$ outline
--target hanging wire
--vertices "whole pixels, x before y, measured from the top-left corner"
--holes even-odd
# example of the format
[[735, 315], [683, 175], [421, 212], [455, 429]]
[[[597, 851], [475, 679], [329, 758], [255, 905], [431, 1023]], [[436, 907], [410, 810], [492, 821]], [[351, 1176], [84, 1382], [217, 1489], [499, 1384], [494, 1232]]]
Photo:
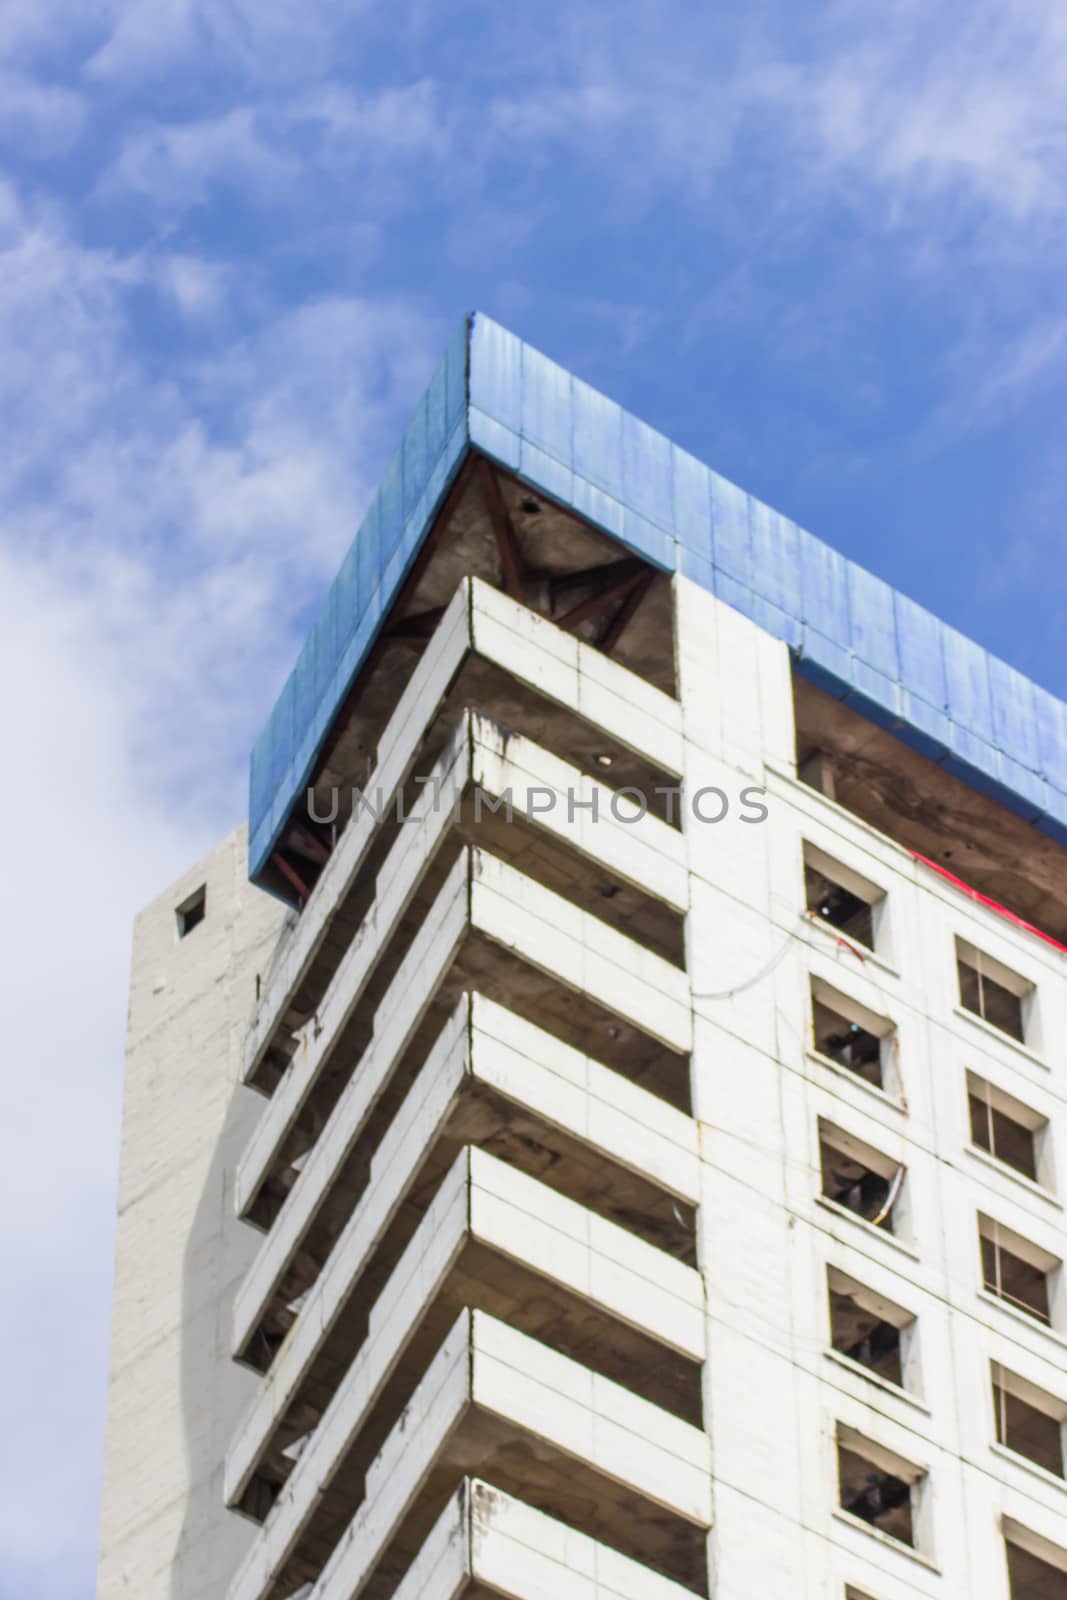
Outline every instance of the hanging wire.
[[[770, 974], [784, 958], [791, 944], [800, 938], [799, 929], [787, 934], [782, 944], [772, 957], [750, 977], [726, 990], [714, 992], [694, 992], [692, 998], [702, 1000], [719, 1000], [731, 998], [754, 986]], [[845, 936], [837, 932], [834, 944], [845, 949], [864, 965], [868, 965], [868, 955]], [[801, 922], [824, 926], [812, 912], [806, 910], [801, 913]], [[884, 1004], [885, 996], [881, 986], [873, 972], [869, 972], [868, 976], [880, 999]]]
[[693, 1000], [721, 1000], [731, 998], [754, 986], [770, 974], [784, 958], [794, 940], [798, 937], [797, 933], [790, 932], [774, 955], [753, 975], [727, 990], [715, 992], [693, 992]]

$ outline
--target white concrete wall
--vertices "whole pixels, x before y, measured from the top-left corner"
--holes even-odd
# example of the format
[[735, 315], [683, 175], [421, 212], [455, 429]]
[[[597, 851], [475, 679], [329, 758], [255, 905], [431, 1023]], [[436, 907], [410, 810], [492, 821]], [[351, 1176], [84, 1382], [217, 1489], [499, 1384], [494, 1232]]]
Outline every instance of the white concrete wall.
[[[961, 895], [888, 840], [795, 778], [788, 651], [692, 583], [676, 579], [680, 708], [483, 585], [474, 585], [467, 622], [456, 610], [453, 655], [463, 634], [561, 703], [579, 705], [651, 759], [683, 772], [688, 793], [715, 786], [731, 803], [720, 824], [686, 816], [687, 977], [504, 864], [475, 851], [456, 868], [456, 918], [511, 946], [563, 987], [584, 988], [678, 1050], [693, 1042], [693, 1106], [698, 1124], [700, 1261], [706, 1300], [705, 1421], [711, 1444], [713, 1600], [749, 1600], [756, 1595], [845, 1600], [846, 1588], [875, 1600], [917, 1596], [1007, 1600], [1002, 1519], [1067, 1547], [1067, 1488], [995, 1446], [989, 1360], [1066, 1401], [1067, 1309], [1061, 1293], [1050, 1330], [988, 1297], [981, 1288], [977, 1214], [981, 1211], [1054, 1256], [1067, 1257], [1062, 1200], [971, 1148], [965, 1085], [969, 1069], [1051, 1120], [1051, 1169], [1067, 1184], [1066, 960], [1048, 946]], [[223, 1509], [223, 1458], [257, 1383], [229, 1364], [232, 1293], [255, 1252], [256, 1234], [234, 1221], [233, 1174], [254, 1128], [258, 1103], [238, 1085], [242, 1058], [253, 1060], [314, 939], [290, 939], [249, 1044], [244, 1044], [257, 970], [266, 972], [282, 913], [245, 883], [242, 839], [236, 835], [142, 916], [135, 945], [100, 1595], [199, 1600], [222, 1593], [248, 1545], [246, 1525]], [[839, 1424], [928, 1473], [915, 1552], [840, 1514], [834, 1442]], [[829, 1264], [917, 1316], [916, 1357], [904, 1392], [831, 1352], [826, 1279]], [[818, 1119], [823, 1118], [907, 1168], [900, 1234], [890, 1237], [820, 1198]], [[813, 977], [896, 1025], [893, 1092], [883, 1092], [818, 1057], [811, 1048], [810, 991]], [[886, 892], [876, 952], [861, 958], [804, 915], [804, 841]], [[1038, 1029], [1024, 1048], [959, 1010], [955, 965], [957, 935], [1035, 983]], [[264, 1115], [244, 1169], [248, 1192], [319, 1060], [311, 1046]], [[209, 917], [186, 941], [177, 942], [173, 907], [206, 876]], [[559, 1419], [542, 1394], [522, 1425], [550, 1436]], [[741, 790], [765, 789], [766, 821], [742, 822]], [[330, 994], [340, 1009], [358, 976], [356, 951]], [[341, 1594], [353, 1543], [333, 1565], [325, 1592]], [[477, 755], [489, 784], [500, 762], [489, 745]], [[451, 949], [452, 920], [423, 930]], [[415, 829], [396, 860], [422, 848]], [[466, 1366], [456, 1393], [471, 1403]]]
[[449, 1600], [476, 1584], [478, 1595], [497, 1594], [516, 1600], [544, 1600], [547, 1596], [566, 1595], [568, 1600], [686, 1600], [692, 1592], [484, 1482], [468, 1478], [439, 1518], [396, 1593], [395, 1600]]
[[[713, 1454], [715, 1528], [710, 1543], [714, 1600], [750, 1600], [756, 1593], [844, 1600], [847, 1585], [873, 1600], [937, 1595], [1006, 1600], [1008, 1593], [1001, 1520], [1005, 1515], [1061, 1547], [1067, 1546], [1067, 1486], [996, 1447], [989, 1372], [991, 1357], [1056, 1397], [1066, 1395], [1067, 1309], [1051, 1331], [983, 1294], [976, 1217], [982, 1210], [1057, 1257], [1067, 1254], [1062, 1202], [971, 1147], [966, 1092], [968, 1068], [1050, 1119], [1054, 1164], [1065, 1175], [1067, 1133], [1067, 958], [963, 896], [870, 827], [794, 778], [788, 651], [698, 587], [678, 578], [678, 647], [688, 785], [716, 784], [732, 795], [747, 781], [767, 786], [768, 820], [757, 826], [688, 824], [690, 883], [688, 954], [694, 997], [694, 1098], [702, 1149], [701, 1254], [710, 1319], [704, 1396]], [[834, 1442], [839, 1421], [929, 1473], [915, 1553], [839, 1514]], [[905, 1394], [830, 1353], [827, 1263], [919, 1315], [915, 1390]], [[904, 1238], [896, 1238], [821, 1200], [817, 1129], [820, 1115], [908, 1168]], [[810, 975], [897, 1023], [899, 1094], [889, 1095], [817, 1057], [811, 1048]], [[861, 960], [804, 915], [803, 841], [807, 840], [887, 892], [876, 954]], [[1020, 1046], [959, 1009], [954, 940], [957, 934], [1036, 984], [1043, 1052]]]
[[[258, 1097], [237, 1086], [257, 971], [264, 970], [282, 923], [285, 909], [247, 883], [245, 830], [241, 828], [138, 916], [134, 937], [128, 1029], [98, 1595], [103, 1600], [217, 1600], [253, 1531], [223, 1506], [224, 1453], [253, 1381], [229, 1360], [229, 1321], [233, 1292], [255, 1248], [255, 1234], [236, 1221], [232, 1186], [236, 1161], [253, 1125]], [[207, 884], [206, 916], [184, 939], [179, 939], [174, 909], [202, 884]]]

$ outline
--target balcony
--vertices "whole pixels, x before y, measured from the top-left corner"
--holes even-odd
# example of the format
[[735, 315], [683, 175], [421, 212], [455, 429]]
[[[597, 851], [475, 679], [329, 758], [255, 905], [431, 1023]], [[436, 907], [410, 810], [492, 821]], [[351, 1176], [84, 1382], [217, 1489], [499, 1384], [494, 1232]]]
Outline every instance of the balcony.
[[381, 1197], [415, 1182], [420, 1195], [431, 1190], [459, 1144], [473, 1139], [609, 1218], [623, 1219], [637, 1234], [683, 1260], [695, 1260], [691, 1217], [696, 1195], [695, 1126], [684, 1114], [480, 994], [463, 995], [398, 1106], [392, 1094], [393, 1120], [371, 1114], [377, 1089], [395, 1067], [399, 1028], [384, 1028], [380, 1049], [371, 1051], [347, 1089], [237, 1295], [234, 1311], [234, 1353], [253, 1365], [264, 1366], [296, 1316], [287, 1307], [303, 1300], [346, 1229], [353, 1229], [363, 1201], [372, 1189]]
[[464, 1309], [445, 1331], [436, 1353], [366, 1470], [358, 1507], [343, 1527], [327, 1530], [332, 1551], [323, 1567], [316, 1549], [280, 1567], [269, 1528], [253, 1548], [229, 1591], [228, 1600], [266, 1600], [287, 1594], [314, 1575], [321, 1600], [392, 1595], [469, 1473], [476, 1470], [492, 1488], [581, 1529], [582, 1535], [688, 1589], [706, 1593], [705, 1533], [710, 1523], [710, 1481], [707, 1438], [699, 1429], [485, 1311]]
[[397, 1590], [394, 1600], [437, 1600], [441, 1597], [507, 1596], [512, 1600], [541, 1600], [548, 1594], [566, 1595], [568, 1600], [687, 1600], [689, 1591], [477, 1478], [467, 1478], [441, 1514]]
[[[397, 1398], [434, 1345], [435, 1330], [463, 1304], [482, 1305], [695, 1424], [700, 1418], [699, 1364], [703, 1357], [703, 1291], [693, 1265], [487, 1151], [462, 1145], [426, 1201], [408, 1177], [419, 1156], [392, 1176], [390, 1148], [382, 1147], [384, 1184], [368, 1192], [268, 1374], [233, 1443], [227, 1466], [228, 1500], [261, 1517], [286, 1480], [309, 1485], [312, 1500], [336, 1475], [339, 1452], [366, 1452], [381, 1426], [368, 1423], [369, 1408], [380, 1402], [380, 1416], [395, 1414]], [[441, 1142], [429, 1152], [428, 1164], [437, 1165], [450, 1146]], [[306, 1439], [295, 1470], [293, 1448]], [[393, 1372], [403, 1354], [405, 1372]]]
[[[362, 924], [260, 1121], [238, 1173], [238, 1206], [249, 1219], [268, 1226], [293, 1183], [300, 1163], [326, 1125], [351, 1074], [401, 996], [401, 1009], [420, 1020], [430, 1000], [424, 963], [448, 954], [433, 941], [443, 912], [442, 887], [468, 840], [489, 842], [495, 853], [478, 850], [480, 892], [471, 934], [496, 946], [482, 989], [501, 992], [515, 1008], [633, 1077], [652, 1072], [647, 1037], [686, 1052], [688, 989], [683, 970], [686, 881], [678, 832], [650, 813], [622, 823], [611, 814], [610, 792], [524, 738], [509, 737], [483, 719], [465, 712], [382, 866]], [[558, 994], [532, 975], [538, 971], [556, 976], [565, 991], [584, 990], [587, 1002], [560, 1006]], [[553, 805], [527, 823], [524, 802], [536, 787]], [[687, 1088], [664, 1068], [660, 1092], [679, 1103]], [[602, 806], [597, 824], [567, 802], [571, 793]], [[510, 823], [486, 807], [511, 793], [514, 807]], [[635, 986], [629, 999], [604, 965], [610, 963]], [[508, 927], [494, 896], [502, 893], [512, 902]], [[582, 982], [585, 971], [598, 974], [591, 986]]]
[[514, 733], [522, 733], [600, 785], [605, 795], [628, 786], [647, 794], [651, 813], [669, 811], [663, 792], [677, 785], [682, 768], [680, 714], [677, 701], [582, 641], [476, 579], [463, 580], [436, 627], [381, 736], [361, 790], [374, 803], [348, 816], [349, 790], [341, 790], [343, 831], [300, 917], [293, 922], [263, 983], [246, 1043], [244, 1080], [267, 1093], [274, 1087], [295, 1050], [299, 1050], [372, 899], [374, 882], [398, 831], [396, 814], [411, 815], [422, 787], [466, 706], [484, 709]]
[[269, 1096], [237, 1172], [237, 1208], [265, 1237], [235, 1300], [232, 1353], [262, 1377], [225, 1464], [226, 1502], [261, 1526], [228, 1600], [283, 1600], [313, 1583], [316, 1600], [420, 1590], [443, 1526], [463, 1532], [477, 1472], [479, 1519], [491, 1504], [501, 1537], [477, 1539], [470, 1571], [508, 1548], [503, 1528], [544, 1526], [546, 1551], [564, 1528], [627, 1591], [664, 1596], [705, 1588], [709, 1482], [701, 1411], [706, 1307], [697, 1259], [698, 1148], [688, 1080], [693, 1021], [686, 964], [687, 864], [675, 799], [683, 762], [678, 702], [592, 646], [477, 580], [465, 580], [422, 639], [423, 653], [381, 734], [362, 806], [353, 810], [266, 979], [246, 1044], [245, 1081]]

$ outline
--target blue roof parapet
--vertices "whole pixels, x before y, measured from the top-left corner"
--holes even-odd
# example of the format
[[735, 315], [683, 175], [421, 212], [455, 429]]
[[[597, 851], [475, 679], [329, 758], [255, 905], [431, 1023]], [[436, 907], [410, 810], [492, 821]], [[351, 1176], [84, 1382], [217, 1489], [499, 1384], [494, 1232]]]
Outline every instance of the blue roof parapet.
[[294, 803], [310, 779], [318, 752], [469, 446], [477, 448], [665, 571], [683, 573], [789, 645], [804, 676], [1067, 845], [1067, 705], [784, 517], [757, 501], [485, 316], [476, 315], [457, 329], [330, 591], [282, 693], [252, 752], [250, 793], [250, 876], [257, 877], [269, 859]]

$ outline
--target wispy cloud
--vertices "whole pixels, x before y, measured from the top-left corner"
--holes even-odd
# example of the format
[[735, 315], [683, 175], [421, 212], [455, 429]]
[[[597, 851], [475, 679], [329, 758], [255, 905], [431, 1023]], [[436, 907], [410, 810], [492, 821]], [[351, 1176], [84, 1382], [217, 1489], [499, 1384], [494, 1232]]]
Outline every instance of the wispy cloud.
[[[89, 249], [71, 238], [56, 207], [26, 207], [5, 190], [0, 232], [0, 666], [6, 685], [3, 742], [16, 763], [0, 802], [0, 827], [24, 845], [8, 868], [6, 895], [20, 915], [4, 920], [4, 972], [19, 1000], [8, 1034], [10, 1112], [25, 1133], [4, 1165], [7, 1291], [0, 1313], [0, 1342], [8, 1356], [2, 1406], [10, 1437], [19, 1438], [20, 1471], [0, 1494], [0, 1590], [65, 1600], [87, 1579], [95, 1535], [115, 1155], [130, 922], [135, 909], [243, 814], [246, 752], [295, 649], [294, 622], [337, 563], [443, 335], [440, 326], [404, 301], [332, 297], [272, 314], [213, 358], [192, 352], [159, 375], [134, 335], [133, 309], [144, 292], [165, 292], [189, 315], [225, 315], [233, 283], [212, 261]], [[55, 1495], [68, 1507], [60, 1534], [54, 1518]]]
[[580, 159], [602, 162], [619, 183], [644, 182], [653, 175], [673, 189], [693, 185], [703, 194], [714, 171], [727, 159], [792, 161], [782, 196], [806, 204], [845, 173], [856, 186], [835, 194], [865, 208], [881, 194], [887, 224], [931, 200], [973, 201], [1017, 220], [1053, 215], [1061, 207], [1067, 176], [1067, 30], [1062, 7], [1034, 0], [1007, 11], [987, 2], [958, 10], [950, 28], [942, 14], [898, 0], [880, 10], [876, 29], [851, 6], [828, 7], [805, 16], [809, 26], [793, 32], [768, 26], [776, 8], [756, 6], [741, 25], [710, 14], [702, 21], [671, 4], [653, 20], [638, 7], [622, 5], [606, 31], [592, 12], [578, 10], [542, 53], [540, 73], [492, 99], [490, 110], [499, 135], [542, 147], [547, 140], [565, 142]]
[[255, 196], [269, 204], [296, 180], [298, 164], [267, 143], [260, 131], [256, 112], [249, 106], [239, 106], [221, 116], [185, 124], [155, 124], [135, 132], [127, 141], [106, 183], [123, 186], [146, 195], [167, 211], [184, 212], [205, 202], [213, 187]]
[[944, 359], [953, 368], [955, 380], [951, 399], [930, 418], [931, 429], [947, 435], [994, 426], [1014, 417], [1020, 409], [1033, 403], [1047, 386], [1056, 382], [1067, 364], [1067, 316], [1039, 316], [1010, 335], [982, 324], [971, 330]]
[[[19, 1466], [0, 1480], [0, 1558], [40, 1600], [89, 1590], [110, 1203], [129, 913], [242, 811], [247, 749], [291, 661], [300, 618], [335, 566], [449, 324], [478, 299], [594, 377], [628, 372], [644, 392], [675, 393], [691, 436], [768, 476], [794, 452], [793, 487], [824, 483], [830, 510], [847, 489], [881, 499], [886, 479], [1060, 397], [1067, 370], [1062, 278], [1067, 245], [1067, 11], [1055, 0], [932, 6], [897, 0], [867, 12], [849, 0], [700, 6], [620, 0], [609, 16], [586, 0], [518, 10], [479, 0], [388, 7], [370, 0], [6, 0], [0, 21], [0, 393], [0, 641], [7, 654], [6, 750], [20, 752], [3, 803], [5, 836], [19, 841], [6, 889], [22, 910], [6, 963], [22, 994], [12, 1049], [26, 1143], [9, 1164], [10, 1213], [39, 1217], [10, 1247], [18, 1290], [0, 1311], [0, 1340], [39, 1375], [48, 1406], [31, 1417], [18, 1391], [9, 1400]], [[1030, 605], [1056, 606], [1034, 551], [1059, 535], [1058, 420], [1038, 441], [1011, 560], [1035, 577]], [[87, 1509], [55, 1560], [56, 1460], [71, 1473], [61, 1499]], [[972, 590], [983, 583], [970, 508], [967, 545]], [[988, 568], [1003, 577], [1003, 540]]]
[[431, 78], [424, 78], [409, 84], [388, 88], [376, 93], [358, 93], [345, 84], [330, 80], [316, 86], [313, 92], [297, 96], [281, 109], [281, 121], [289, 129], [302, 125], [319, 126], [337, 153], [349, 161], [371, 153], [388, 154], [423, 153], [438, 141], [445, 154], [446, 134], [441, 89]]
[[87, 73], [100, 80], [115, 83], [140, 81], [180, 66], [223, 62], [236, 75], [261, 82], [278, 82], [320, 73], [328, 67], [334, 40], [345, 24], [350, 26], [358, 7], [347, 6], [342, 14], [329, 0], [305, 0], [296, 8], [285, 0], [110, 0], [114, 21], [108, 35], [87, 63]]
[[34, 160], [68, 150], [80, 134], [87, 116], [85, 96], [64, 85], [42, 81], [32, 74], [0, 68], [0, 136], [16, 140], [27, 159]]
[[1067, 38], [1062, 11], [1038, 2], [1005, 10], [988, 4], [966, 9], [952, 29], [943, 29], [934, 15], [907, 5], [887, 14], [885, 32], [876, 39], [852, 29], [825, 58], [802, 67], [785, 65], [768, 80], [768, 90], [794, 122], [795, 130], [824, 168], [843, 167], [868, 189], [886, 189], [900, 208], [948, 198], [953, 209], [964, 203], [986, 206], [1015, 222], [1054, 217], [1062, 207], [1067, 179]]
[[96, 1535], [96, 1473], [103, 1424], [110, 1269], [130, 914], [150, 883], [165, 883], [202, 847], [203, 831], [172, 820], [144, 782], [126, 719], [127, 681], [101, 653], [90, 606], [82, 603], [65, 575], [0, 554], [0, 666], [5, 682], [3, 736], [18, 762], [0, 793], [0, 825], [23, 844], [10, 852], [6, 876], [9, 907], [0, 940], [10, 994], [4, 1095], [11, 1138], [0, 1181], [4, 1223], [2, 1251], [8, 1288], [0, 1305], [0, 1344], [6, 1355], [0, 1399], [9, 1439], [18, 1441], [18, 1470], [4, 1474], [0, 1511], [0, 1594], [47, 1600], [89, 1600]]

